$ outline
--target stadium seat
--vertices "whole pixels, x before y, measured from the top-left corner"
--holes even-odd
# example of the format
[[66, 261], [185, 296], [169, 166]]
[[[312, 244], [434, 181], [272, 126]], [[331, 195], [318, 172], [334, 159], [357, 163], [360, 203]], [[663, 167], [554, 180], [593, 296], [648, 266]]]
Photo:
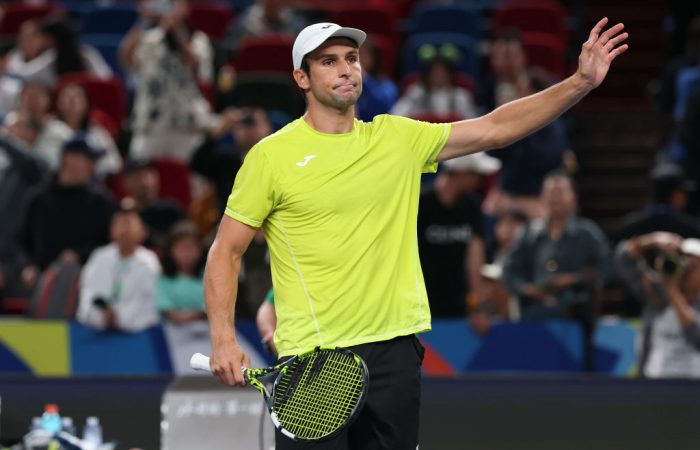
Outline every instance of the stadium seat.
[[271, 35], [260, 37], [249, 37], [242, 41], [237, 52], [233, 62], [236, 71], [240, 73], [253, 72], [277, 72], [289, 75], [292, 70], [292, 57], [291, 59], [294, 38], [282, 35]]
[[49, 15], [60, 11], [55, 4], [50, 3], [37, 5], [18, 3], [10, 3], [4, 10], [0, 24], [0, 36], [5, 37], [14, 37], [19, 31], [23, 23], [28, 20], [35, 19], [40, 19]]
[[398, 42], [399, 38], [396, 13], [389, 4], [382, 8], [375, 6], [364, 6], [356, 4], [351, 5], [341, 5], [328, 11], [328, 20], [343, 26], [359, 28], [368, 33], [384, 36], [392, 42]]
[[91, 34], [110, 34], [125, 35], [138, 19], [138, 12], [134, 7], [126, 6], [116, 6], [112, 6], [95, 8], [88, 10], [82, 18], [80, 31], [82, 35]]
[[499, 8], [494, 12], [493, 23], [493, 29], [497, 31], [506, 28], [515, 28], [523, 32], [532, 32], [547, 33], [553, 35], [561, 44], [565, 49], [568, 44], [568, 32], [565, 27], [565, 19], [566, 14], [564, 8], [555, 0], [516, 0]]
[[208, 35], [212, 40], [219, 40], [225, 35], [231, 21], [233, 20], [234, 14], [232, 7], [226, 3], [218, 2], [194, 2], [189, 5], [188, 25], [193, 29], [202, 31]]
[[120, 79], [114, 77], [107, 79], [102, 79], [87, 73], [70, 73], [60, 77], [56, 85], [55, 92], [59, 92], [65, 85], [73, 83], [80, 85], [85, 89], [91, 105], [94, 108], [100, 109], [107, 114], [120, 126], [126, 117], [127, 113], [125, 92], [124, 87]]
[[456, 66], [459, 71], [467, 74], [478, 82], [479, 78], [479, 60], [478, 41], [462, 34], [452, 33], [419, 33], [411, 36], [407, 41], [402, 51], [403, 61], [402, 74], [408, 74], [414, 72], [420, 72], [422, 68], [418, 55], [418, 49], [423, 45], [428, 44], [439, 46], [446, 43], [450, 43], [456, 46], [460, 51], [460, 58], [457, 62]]
[[107, 131], [108, 131], [113, 138], [116, 139], [120, 131], [119, 125], [116, 123], [112, 117], [100, 109], [92, 107], [90, 114], [90, 120], [100, 125]]
[[220, 94], [217, 98], [219, 109], [229, 106], [255, 106], [270, 110], [282, 111], [290, 117], [298, 117], [304, 113], [304, 103], [303, 98], [296, 85], [289, 75], [252, 73], [240, 75], [233, 91], [227, 94]]
[[158, 158], [153, 161], [154, 167], [158, 170], [160, 181], [160, 185], [159, 198], [168, 198], [176, 201], [186, 210], [188, 209], [192, 200], [191, 177], [191, 172], [188, 166], [184, 162], [170, 158]]
[[523, 46], [526, 54], [529, 65], [542, 67], [560, 79], [565, 78], [565, 49], [559, 40], [550, 34], [535, 32], [522, 33]]
[[119, 47], [123, 36], [119, 34], [86, 34], [81, 36], [81, 42], [92, 46], [98, 51], [115, 74], [121, 77], [125, 74], [118, 57]]
[[483, 31], [481, 15], [481, 10], [478, 8], [465, 6], [451, 5], [430, 4], [426, 5], [422, 5], [415, 9], [412, 15], [412, 29], [413, 33], [435, 32], [449, 32], [465, 34], [475, 39], [479, 40], [483, 38]]
[[389, 78], [394, 79], [396, 75], [396, 46], [393, 41], [390, 40], [384, 36], [378, 35], [372, 35], [371, 37], [377, 47], [378, 47], [381, 54], [384, 72]]

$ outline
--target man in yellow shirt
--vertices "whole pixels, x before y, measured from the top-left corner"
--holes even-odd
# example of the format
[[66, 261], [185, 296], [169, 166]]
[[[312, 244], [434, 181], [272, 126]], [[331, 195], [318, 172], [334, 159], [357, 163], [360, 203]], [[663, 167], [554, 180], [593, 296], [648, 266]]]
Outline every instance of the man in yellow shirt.
[[[430, 330], [430, 314], [417, 248], [416, 225], [421, 172], [435, 171], [438, 162], [467, 154], [508, 145], [552, 121], [602, 82], [613, 59], [627, 49], [622, 23], [603, 31], [607, 18], [595, 25], [580, 54], [578, 71], [564, 81], [539, 93], [505, 105], [480, 118], [447, 124], [430, 124], [388, 115], [377, 116], [370, 124], [355, 119], [355, 104], [363, 89], [358, 51], [366, 36], [362, 31], [327, 23], [310, 25], [297, 36], [293, 49], [294, 79], [306, 95], [307, 113], [250, 150], [237, 177], [214, 243], [209, 253], [205, 277], [205, 292], [212, 342], [211, 369], [222, 382], [231, 385], [244, 384], [241, 368], [250, 362], [236, 341], [232, 324], [241, 258], [257, 229], [262, 228], [269, 244], [278, 323], [274, 341], [282, 358], [322, 345], [348, 346], [365, 360], [370, 372], [370, 393], [357, 422], [334, 439], [304, 448], [413, 450], [417, 447], [422, 349], [414, 334]], [[278, 435], [276, 449], [295, 449], [301, 445]]]

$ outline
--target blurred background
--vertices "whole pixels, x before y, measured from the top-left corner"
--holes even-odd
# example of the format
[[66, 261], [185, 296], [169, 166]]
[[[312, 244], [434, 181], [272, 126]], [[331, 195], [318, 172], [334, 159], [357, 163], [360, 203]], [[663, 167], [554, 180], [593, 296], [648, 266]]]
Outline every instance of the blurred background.
[[[435, 123], [478, 117], [507, 102], [542, 90], [576, 72], [579, 49], [600, 17], [625, 23], [630, 49], [615, 61], [603, 85], [555, 122], [509, 147], [446, 162], [435, 175], [424, 175], [418, 223], [419, 250], [433, 315], [433, 331], [420, 336], [425, 349], [421, 448], [553, 449], [698, 448], [697, 420], [700, 409], [700, 285], [700, 14], [700, 2], [687, 0], [293, 0], [0, 0], [0, 445], [12, 446], [32, 429], [45, 427], [60, 414], [64, 431], [82, 437], [84, 428], [121, 448], [271, 448], [270, 424], [257, 393], [224, 389], [187, 368], [190, 354], [210, 350], [202, 287], [204, 259], [242, 160], [253, 145], [304, 113], [304, 101], [291, 76], [291, 50], [295, 35], [309, 23], [328, 21], [363, 29], [370, 36], [361, 50], [364, 88], [356, 113], [364, 122], [386, 112]], [[274, 362], [274, 302], [266, 243], [260, 232], [245, 255], [236, 313], [236, 332], [257, 367]]]

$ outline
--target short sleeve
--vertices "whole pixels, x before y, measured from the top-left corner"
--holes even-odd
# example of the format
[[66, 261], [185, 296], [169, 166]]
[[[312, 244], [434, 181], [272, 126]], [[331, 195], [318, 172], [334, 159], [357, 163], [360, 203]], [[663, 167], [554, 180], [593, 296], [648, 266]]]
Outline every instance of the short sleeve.
[[422, 172], [431, 173], [436, 172], [438, 167], [437, 158], [449, 138], [451, 127], [451, 123], [430, 123], [397, 116], [389, 116], [395, 132], [395, 136], [401, 136], [406, 142], [407, 147], [414, 155], [417, 159], [422, 169]]
[[255, 146], [246, 156], [240, 169], [237, 174], [232, 191], [228, 199], [225, 211], [226, 215], [238, 221], [255, 228], [260, 228], [265, 220], [273, 210], [277, 202], [274, 179], [271, 164], [260, 146]]

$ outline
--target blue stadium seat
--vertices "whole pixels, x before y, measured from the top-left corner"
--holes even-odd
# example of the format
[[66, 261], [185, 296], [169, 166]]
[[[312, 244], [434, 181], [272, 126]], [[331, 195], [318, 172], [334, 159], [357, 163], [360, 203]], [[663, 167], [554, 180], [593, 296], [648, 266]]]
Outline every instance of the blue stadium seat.
[[409, 38], [404, 46], [402, 53], [403, 58], [402, 73], [404, 75], [414, 72], [421, 71], [422, 66], [418, 56], [418, 50], [422, 45], [427, 44], [438, 46], [448, 43], [455, 45], [460, 51], [460, 58], [457, 62], [456, 67], [458, 71], [468, 74], [478, 83], [480, 79], [479, 56], [478, 41], [464, 34], [441, 32], [414, 34]]
[[135, 8], [128, 6], [111, 6], [107, 7], [91, 9], [86, 12], [82, 18], [81, 34], [119, 34], [124, 35], [136, 22], [138, 18], [138, 13]]
[[412, 21], [414, 33], [437, 32], [448, 32], [464, 34], [478, 40], [483, 39], [483, 28], [481, 15], [482, 13], [481, 8], [455, 5], [439, 5], [429, 4], [420, 6], [414, 10]]
[[123, 38], [122, 34], [85, 34], [80, 37], [82, 43], [90, 45], [97, 49], [106, 62], [110, 67], [114, 73], [120, 77], [124, 78], [124, 71], [120, 63], [118, 56], [118, 51], [120, 43]]

